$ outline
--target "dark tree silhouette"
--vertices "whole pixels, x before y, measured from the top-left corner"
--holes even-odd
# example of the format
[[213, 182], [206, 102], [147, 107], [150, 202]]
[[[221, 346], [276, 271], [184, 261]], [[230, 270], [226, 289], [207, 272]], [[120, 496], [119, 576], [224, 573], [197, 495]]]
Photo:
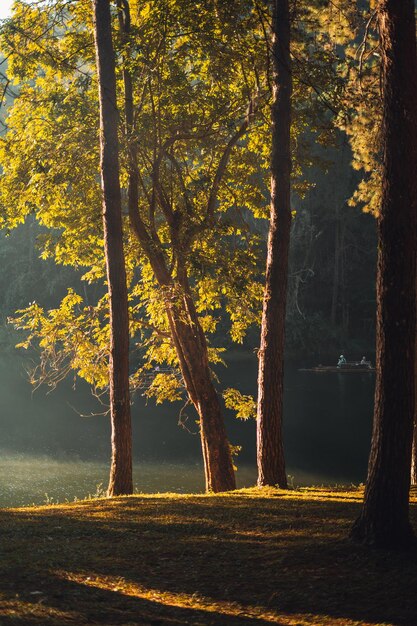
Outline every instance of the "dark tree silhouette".
[[417, 424], [416, 419], [414, 423], [413, 434], [412, 456], [411, 473], [411, 484], [416, 487], [417, 483]]
[[278, 485], [283, 488], [287, 488], [287, 483], [282, 435], [284, 349], [288, 262], [291, 220], [290, 188], [291, 162], [290, 142], [292, 81], [291, 72], [290, 43], [290, 21], [288, 0], [273, 0], [272, 31], [273, 102], [272, 107], [271, 190], [270, 222], [267, 255], [267, 260], [259, 358], [257, 428], [258, 485]]
[[373, 435], [363, 509], [352, 530], [352, 537], [365, 543], [381, 547], [397, 548], [409, 545], [413, 540], [413, 534], [409, 521], [409, 492], [414, 412], [415, 379], [416, 285], [417, 204], [417, 81], [416, 30], [413, 0], [381, 0], [377, 6], [382, 62], [382, 77], [384, 108], [382, 133], [383, 145], [382, 205], [378, 223], [379, 236], [377, 282], [377, 373]]
[[115, 58], [113, 49], [110, 4], [109, 0], [93, 0], [94, 23], [96, 54], [99, 90], [101, 170], [103, 197], [103, 222], [110, 314], [110, 342], [109, 379], [112, 439], [112, 459], [108, 495], [129, 494], [133, 492], [132, 473], [132, 443], [129, 386], [129, 324], [126, 276], [123, 243], [120, 181], [119, 168], [118, 116], [116, 98]]

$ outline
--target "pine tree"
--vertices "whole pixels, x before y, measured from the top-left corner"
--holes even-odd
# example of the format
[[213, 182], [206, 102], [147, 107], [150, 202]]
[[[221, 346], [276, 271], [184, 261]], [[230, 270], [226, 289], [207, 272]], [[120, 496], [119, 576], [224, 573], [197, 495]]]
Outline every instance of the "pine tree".
[[275, 0], [273, 5], [272, 30], [273, 97], [272, 112], [271, 189], [270, 221], [260, 349], [259, 354], [257, 437], [258, 485], [278, 485], [283, 488], [287, 488], [282, 432], [284, 357], [284, 348], [288, 261], [291, 220], [290, 184], [291, 168], [290, 130], [291, 126], [291, 95], [292, 89], [290, 43], [290, 20], [288, 0]]
[[378, 220], [377, 331], [377, 373], [373, 435], [363, 510], [352, 530], [352, 537], [365, 543], [377, 546], [395, 548], [407, 546], [413, 541], [413, 535], [409, 520], [409, 495], [415, 388], [416, 283], [417, 199], [417, 72], [416, 27], [413, 1], [409, 0], [399, 3], [394, 0], [381, 0], [377, 5], [382, 63], [382, 78], [384, 106], [382, 131], [383, 153], [381, 210]]

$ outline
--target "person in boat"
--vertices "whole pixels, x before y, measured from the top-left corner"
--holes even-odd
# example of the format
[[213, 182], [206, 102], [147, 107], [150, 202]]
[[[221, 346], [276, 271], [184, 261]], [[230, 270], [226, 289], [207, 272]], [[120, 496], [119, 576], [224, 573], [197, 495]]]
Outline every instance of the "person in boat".
[[365, 356], [363, 356], [361, 360], [360, 365], [368, 365], [368, 361], [367, 361]]
[[341, 355], [340, 356], [337, 365], [337, 367], [341, 367], [341, 366], [346, 364], [347, 363], [346, 359], [343, 354]]

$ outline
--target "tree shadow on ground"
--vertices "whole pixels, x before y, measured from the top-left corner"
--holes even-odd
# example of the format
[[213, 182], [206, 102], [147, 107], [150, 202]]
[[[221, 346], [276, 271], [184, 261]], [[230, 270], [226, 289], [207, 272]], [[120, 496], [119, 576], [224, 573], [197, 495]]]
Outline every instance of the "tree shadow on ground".
[[[0, 617], [0, 624], [64, 624], [68, 623], [123, 624], [209, 624], [239, 626], [254, 624], [296, 624], [298, 619], [310, 619], [306, 623], [325, 625], [347, 624], [357, 622], [415, 626], [417, 622], [417, 566], [415, 560], [405, 554], [371, 551], [346, 541], [349, 528], [359, 511], [359, 504], [353, 501], [327, 498], [319, 500], [230, 496], [205, 498], [132, 498], [96, 501], [72, 506], [0, 512], [4, 548], [0, 568], [5, 617]], [[10, 613], [14, 602], [16, 613]]]

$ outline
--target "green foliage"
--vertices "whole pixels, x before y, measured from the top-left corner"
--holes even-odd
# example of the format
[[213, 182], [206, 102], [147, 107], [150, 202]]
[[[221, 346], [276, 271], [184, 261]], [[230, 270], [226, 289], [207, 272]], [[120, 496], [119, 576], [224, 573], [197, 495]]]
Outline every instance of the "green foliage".
[[174, 402], [182, 399], [181, 390], [178, 378], [172, 373], [157, 373], [146, 392], [147, 397], [154, 397], [157, 404], [167, 401]]
[[232, 457], [233, 467], [233, 469], [236, 473], [238, 470], [238, 468], [235, 462], [234, 463], [235, 460], [238, 456], [242, 449], [242, 447], [238, 445], [233, 445], [229, 443], [230, 452]]
[[223, 391], [223, 397], [225, 402], [226, 408], [234, 410], [237, 418], [244, 420], [251, 418], [256, 418], [256, 403], [253, 397], [249, 395], [243, 395], [236, 389], [228, 388]]
[[338, 117], [336, 123], [349, 137], [353, 157], [351, 166], [362, 175], [349, 202], [350, 206], [360, 206], [362, 210], [378, 216], [380, 207], [381, 187], [381, 149], [380, 136], [382, 113], [382, 106], [380, 88], [380, 69], [379, 36], [377, 30], [376, 13], [373, 1], [351, 3], [345, 0], [340, 5], [340, 12], [349, 16], [344, 29], [336, 34], [335, 42], [339, 45], [343, 45], [343, 53], [338, 64], [338, 72], [344, 84], [344, 92]]
[[[179, 248], [190, 273], [198, 312], [206, 334], [214, 333], [220, 315], [231, 310], [231, 334], [242, 340], [247, 326], [256, 321], [262, 289], [256, 288], [261, 250], [259, 237], [249, 241], [243, 207], [266, 205], [266, 199], [255, 186], [246, 185], [242, 172], [257, 174], [262, 163], [254, 153], [241, 150], [218, 195], [216, 222], [201, 226], [214, 175], [229, 137], [246, 114], [251, 91], [255, 89], [254, 58], [261, 55], [263, 42], [252, 35], [246, 51], [250, 54], [247, 65], [232, 63], [250, 40], [238, 37], [234, 51], [225, 44], [235, 27], [227, 5], [218, 8], [222, 16], [200, 10], [201, 21], [195, 33], [196, 15], [185, 2], [159, 2], [133, 7], [135, 49], [129, 62], [135, 80], [138, 134], [140, 139], [141, 211], [148, 226], [153, 227], [168, 264], [175, 264]], [[98, 142], [98, 114], [89, 7], [78, 3], [64, 9], [57, 3], [54, 7], [17, 2], [14, 18], [3, 31], [2, 46], [10, 55], [10, 75], [19, 84], [20, 94], [7, 116], [8, 132], [0, 147], [0, 159], [3, 165], [1, 196], [3, 225], [12, 229], [34, 211], [40, 224], [48, 229], [41, 241], [43, 258], [53, 257], [57, 263], [86, 268], [85, 281], [102, 281], [105, 275], [102, 245]], [[126, 228], [126, 243], [132, 318], [132, 334], [147, 363], [176, 364], [175, 353], [170, 341], [164, 307], [165, 294], [156, 284], [148, 261]], [[104, 384], [102, 370], [80, 363], [73, 351], [99, 351], [101, 364], [104, 348], [86, 338], [84, 313], [73, 307], [68, 311], [68, 300], [64, 298], [60, 311], [51, 311], [40, 320], [32, 306], [24, 312], [26, 329], [31, 315], [35, 315], [30, 341], [37, 339], [44, 354], [53, 355], [52, 344], [55, 338], [78, 374], [100, 387]], [[182, 136], [162, 159], [160, 183], [181, 222], [181, 243], [174, 242], [161, 207], [157, 207], [152, 226], [149, 221], [148, 206], [152, 188], [151, 156], [175, 136]], [[71, 330], [78, 316], [81, 332], [76, 342], [61, 342], [64, 333]], [[171, 397], [172, 381], [166, 383], [151, 387], [159, 397]], [[106, 316], [101, 315], [103, 303], [98, 304], [93, 314], [97, 323], [106, 323]], [[223, 79], [226, 66], [231, 72], [230, 89], [224, 89]], [[214, 363], [219, 361], [219, 350], [209, 350]], [[190, 240], [190, 229], [201, 231]], [[233, 266], [244, 272], [246, 278], [232, 270]], [[121, 137], [126, 148], [128, 138]], [[248, 75], [242, 83], [243, 71]]]
[[[201, 326], [208, 339], [219, 336], [218, 327], [226, 328], [232, 341], [242, 343], [249, 328], [259, 325], [263, 287], [265, 219], [268, 215], [268, 190], [270, 75], [266, 40], [269, 15], [260, 5], [246, 0], [191, 3], [185, 0], [157, 0], [141, 2], [131, 1], [132, 39], [127, 43], [118, 31], [116, 15], [114, 19], [121, 115], [122, 183], [126, 200], [129, 149], [137, 144], [140, 191], [138, 213], [151, 236], [153, 249], [165, 261], [175, 286], [168, 291], [156, 283], [150, 257], [138, 244], [125, 215], [125, 245], [128, 276], [132, 343], [140, 354], [140, 367], [131, 375], [132, 385], [138, 387], [155, 364], [178, 370], [178, 361], [170, 335], [166, 309], [167, 298], [181, 306], [184, 295], [179, 278], [186, 271]], [[0, 142], [0, 162], [3, 168], [0, 184], [1, 225], [12, 229], [32, 215], [45, 230], [39, 242], [43, 258], [83, 270], [83, 280], [104, 287], [105, 274], [102, 236], [97, 92], [90, 5], [82, 1], [28, 2], [16, 1], [12, 19], [5, 24], [1, 36], [2, 48], [9, 58], [9, 74], [19, 94], [7, 113], [7, 132]], [[47, 311], [36, 303], [21, 311], [14, 324], [28, 335], [26, 345], [36, 345], [43, 351], [39, 374], [55, 384], [72, 369], [99, 390], [107, 386], [108, 326], [107, 299], [103, 297], [91, 305], [71, 290], [58, 307]], [[315, 35], [323, 20], [322, 2], [301, 3], [294, 21], [293, 184], [300, 197], [313, 185], [302, 174], [314, 158], [304, 138], [315, 129], [323, 142], [329, 142], [329, 122], [325, 109], [330, 101], [339, 106], [342, 86], [335, 72], [331, 32]], [[177, 376], [157, 374], [146, 393], [158, 401], [178, 399], [182, 392]], [[133, 80], [134, 128], [130, 135], [124, 130], [122, 72], [128, 68]], [[237, 392], [226, 394], [228, 405], [245, 418], [253, 409], [253, 401]], [[220, 363], [223, 345], [209, 345], [211, 363]], [[238, 137], [229, 155], [227, 146], [247, 122], [249, 127]], [[226, 167], [220, 169], [226, 154]]]
[[26, 306], [27, 302], [35, 300], [42, 301], [45, 306], [55, 307], [66, 292], [69, 285], [79, 288], [78, 274], [71, 268], [57, 267], [52, 260], [45, 261], [40, 259], [37, 243], [43, 235], [42, 230], [31, 215], [24, 223], [14, 230], [0, 232], [0, 290], [2, 294], [0, 305], [0, 317], [2, 321], [17, 309]]
[[10, 320], [18, 330], [25, 331], [27, 337], [16, 346], [27, 349], [35, 344], [41, 349], [41, 361], [32, 374], [33, 384], [44, 382], [53, 387], [65, 377], [70, 371], [74, 370], [94, 387], [99, 389], [107, 386], [108, 380], [106, 356], [108, 351], [108, 324], [103, 324], [99, 314], [108, 317], [103, 298], [96, 307], [83, 306], [83, 299], [70, 289], [58, 308], [49, 310], [46, 314], [41, 306], [34, 302], [25, 309], [17, 311], [17, 317]]

